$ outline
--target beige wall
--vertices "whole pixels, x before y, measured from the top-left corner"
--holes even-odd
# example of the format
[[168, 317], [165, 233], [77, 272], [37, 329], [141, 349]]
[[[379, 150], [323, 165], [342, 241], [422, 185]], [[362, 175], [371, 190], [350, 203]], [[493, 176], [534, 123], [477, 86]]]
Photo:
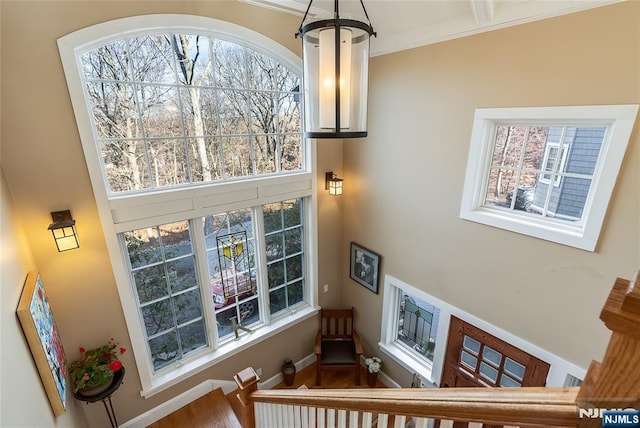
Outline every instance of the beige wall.
[[[97, 346], [112, 336], [129, 349], [130, 344], [88, 175], [56, 43], [57, 38], [93, 24], [127, 16], [157, 13], [186, 13], [226, 20], [260, 32], [299, 54], [300, 41], [293, 38], [301, 17], [279, 13], [233, 1], [179, 2], [159, 1], [111, 1], [27, 2], [2, 0], [1, 6], [2, 103], [2, 164], [33, 258], [33, 265], [39, 269], [45, 281], [66, 351], [71, 360], [78, 356], [77, 348]], [[149, 399], [141, 398], [138, 374], [131, 351], [124, 354], [123, 361], [127, 369], [125, 383], [112, 398], [120, 422], [127, 421], [207, 379], [231, 379], [233, 374], [247, 366], [262, 368], [264, 378], [277, 374], [284, 358], [299, 360], [313, 352], [312, 342], [317, 326], [317, 319], [311, 319], [176, 386]], [[329, 293], [320, 295], [320, 304], [337, 305], [341, 296], [338, 288], [340, 256], [334, 249], [340, 234], [339, 202], [322, 191], [318, 198], [319, 221], [318, 234], [327, 240], [320, 247], [319, 283], [331, 285]], [[50, 221], [50, 212], [70, 208], [77, 223], [81, 249], [58, 254], [47, 228]], [[28, 401], [8, 401], [7, 409], [3, 398], [2, 420], [12, 420], [12, 426], [50, 426], [54, 423], [37, 423], [26, 413], [34, 411]], [[324, 171], [341, 167], [342, 143], [333, 141], [318, 150], [319, 179], [323, 187]], [[6, 377], [3, 365], [2, 396], [22, 387], [28, 394], [39, 387], [33, 383], [34, 373], [26, 366], [28, 386], [20, 386]], [[80, 411], [87, 414], [91, 426], [107, 426], [108, 421], [101, 405], [82, 406]], [[24, 269], [9, 277], [2, 271], [3, 291], [5, 281], [17, 287], [15, 277], [22, 277]], [[13, 303], [5, 305], [3, 300], [2, 319], [12, 317]], [[4, 329], [1, 348], [5, 349]]]
[[[541, 106], [640, 103], [640, 2], [629, 2], [374, 58], [371, 63], [369, 138], [344, 142], [345, 182], [352, 187], [352, 194], [344, 198], [343, 249], [352, 240], [383, 254], [382, 270], [433, 295], [572, 362], [586, 369], [591, 359], [601, 359], [609, 335], [597, 317], [616, 276], [628, 277], [640, 266], [639, 235], [640, 128], [636, 124], [595, 253], [588, 252], [459, 219], [459, 212], [474, 110], [480, 107]], [[378, 352], [382, 299], [348, 279], [345, 269], [343, 300], [356, 304], [360, 328], [369, 352]], [[410, 378], [386, 358], [384, 369], [408, 385]]]
[[[588, 253], [457, 219], [474, 107], [626, 103], [639, 102], [639, 5], [637, 1], [376, 58], [372, 60], [369, 139], [318, 142], [319, 285], [329, 284], [329, 293], [319, 292], [320, 304], [328, 306], [356, 305], [359, 326], [368, 352], [374, 352], [379, 338], [381, 299], [348, 279], [348, 243], [353, 240], [383, 254], [382, 270], [585, 367], [591, 358], [600, 358], [608, 336], [596, 318], [614, 276], [628, 276], [639, 264], [638, 192], [640, 145], [636, 126], [596, 253]], [[34, 265], [42, 272], [67, 353], [73, 358], [78, 346], [93, 346], [112, 336], [130, 346], [56, 46], [56, 38], [92, 24], [126, 16], [153, 13], [190, 13], [227, 20], [257, 30], [299, 54], [299, 41], [292, 38], [300, 18], [232, 2], [149, 2], [23, 2], [1, 1], [2, 166], [32, 258], [11, 274], [3, 266], [2, 346], [18, 346], [17, 336], [5, 343], [5, 320], [13, 316], [13, 304], [5, 304], [5, 281], [12, 284]], [[131, 353], [124, 354], [128, 380], [113, 398], [120, 421], [126, 421], [209, 378], [229, 379], [232, 373], [248, 365], [262, 368], [266, 378], [276, 373], [284, 357], [299, 359], [309, 354], [317, 321], [310, 320], [147, 400], [139, 396], [140, 385]], [[59, 255], [47, 231], [50, 211], [70, 208], [78, 224], [81, 249]], [[5, 394], [21, 389], [6, 376], [2, 358], [2, 416], [21, 425], [50, 425], [51, 416], [25, 413], [45, 413], [42, 396], [35, 409], [25, 401], [4, 407]], [[345, 179], [345, 196], [331, 198], [323, 190], [324, 172], [332, 169]], [[93, 426], [107, 426], [104, 410], [99, 405], [81, 406]], [[18, 374], [32, 397], [38, 387], [32, 368]], [[386, 359], [385, 370], [400, 380], [407, 375]], [[59, 425], [85, 426], [72, 417], [55, 421]], [[3, 231], [3, 252], [19, 250], [19, 242], [5, 244]]]
[[68, 398], [66, 414], [56, 419], [54, 415], [18, 320], [15, 313], [27, 273], [37, 268], [27, 242], [23, 227], [17, 214], [2, 169], [0, 168], [0, 334], [2, 342], [0, 357], [0, 378], [2, 382], [0, 389], [0, 427], [81, 427], [87, 425], [87, 421], [78, 403]]

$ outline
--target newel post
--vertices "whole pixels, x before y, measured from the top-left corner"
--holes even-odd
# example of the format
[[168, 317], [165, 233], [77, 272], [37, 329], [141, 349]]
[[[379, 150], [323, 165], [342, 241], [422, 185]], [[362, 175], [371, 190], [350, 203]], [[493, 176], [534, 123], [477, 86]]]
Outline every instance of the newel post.
[[601, 419], [593, 416], [601, 409], [640, 409], [640, 281], [636, 272], [634, 280], [630, 281], [619, 278], [616, 281], [602, 310], [600, 318], [613, 333], [605, 354], [602, 363], [592, 362], [576, 399], [578, 405], [580, 409], [579, 427], [602, 427]]
[[234, 376], [239, 391], [236, 396], [241, 406], [241, 423], [243, 428], [255, 428], [255, 416], [254, 405], [249, 396], [258, 389], [258, 383], [260, 379], [256, 372], [250, 366]]

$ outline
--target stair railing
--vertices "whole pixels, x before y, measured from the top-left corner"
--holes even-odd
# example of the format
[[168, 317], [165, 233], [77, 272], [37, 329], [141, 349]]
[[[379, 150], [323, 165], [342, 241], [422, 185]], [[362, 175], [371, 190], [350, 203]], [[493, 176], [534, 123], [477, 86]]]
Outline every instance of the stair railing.
[[426, 428], [430, 420], [440, 420], [440, 428], [453, 427], [481, 427], [486, 424], [508, 427], [567, 427], [594, 428], [602, 426], [602, 411], [609, 409], [640, 409], [640, 282], [637, 274], [633, 281], [617, 279], [600, 315], [605, 324], [613, 333], [602, 363], [592, 362], [581, 387], [559, 388], [540, 387], [534, 388], [432, 388], [347, 389], [257, 390], [259, 378], [251, 367], [235, 376], [239, 386], [238, 398], [243, 407], [242, 426], [246, 428], [334, 428], [407, 427]]

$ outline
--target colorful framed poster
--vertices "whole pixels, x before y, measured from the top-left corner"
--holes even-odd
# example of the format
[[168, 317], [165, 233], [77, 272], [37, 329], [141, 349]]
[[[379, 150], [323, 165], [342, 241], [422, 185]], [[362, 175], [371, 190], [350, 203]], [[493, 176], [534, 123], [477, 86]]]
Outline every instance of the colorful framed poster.
[[28, 273], [16, 312], [23, 330], [55, 416], [64, 414], [66, 407], [66, 357], [43, 284], [40, 275], [36, 271]]

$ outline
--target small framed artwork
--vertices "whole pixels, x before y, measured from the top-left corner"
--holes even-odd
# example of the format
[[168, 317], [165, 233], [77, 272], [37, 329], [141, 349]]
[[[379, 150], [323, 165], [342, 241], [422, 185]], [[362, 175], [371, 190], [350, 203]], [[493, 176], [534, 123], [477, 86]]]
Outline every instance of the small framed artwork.
[[64, 414], [66, 406], [66, 357], [41, 278], [37, 272], [30, 272], [27, 276], [16, 312], [50, 403], [55, 417]]
[[378, 293], [378, 288], [380, 265], [380, 255], [353, 242], [351, 242], [350, 251], [350, 278], [376, 294]]

